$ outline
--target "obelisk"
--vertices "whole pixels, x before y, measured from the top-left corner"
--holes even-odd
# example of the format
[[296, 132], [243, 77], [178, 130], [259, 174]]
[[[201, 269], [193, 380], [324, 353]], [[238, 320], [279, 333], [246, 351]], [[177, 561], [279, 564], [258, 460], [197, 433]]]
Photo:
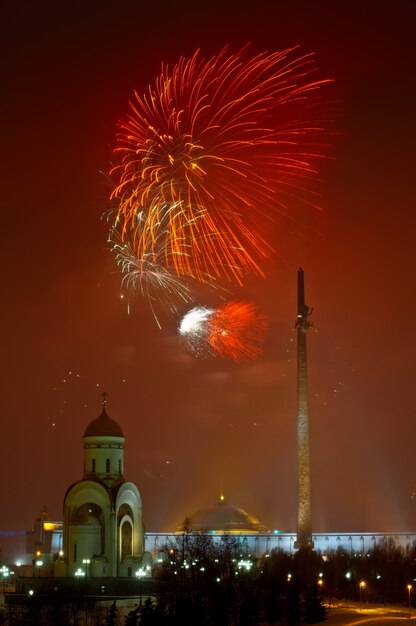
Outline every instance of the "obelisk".
[[298, 271], [298, 308], [296, 324], [297, 334], [297, 446], [298, 468], [297, 521], [297, 539], [295, 543], [295, 548], [313, 548], [311, 513], [309, 428], [308, 407], [307, 347], [306, 336], [307, 331], [311, 325], [308, 318], [312, 310], [305, 304], [304, 291], [304, 274], [301, 267]]

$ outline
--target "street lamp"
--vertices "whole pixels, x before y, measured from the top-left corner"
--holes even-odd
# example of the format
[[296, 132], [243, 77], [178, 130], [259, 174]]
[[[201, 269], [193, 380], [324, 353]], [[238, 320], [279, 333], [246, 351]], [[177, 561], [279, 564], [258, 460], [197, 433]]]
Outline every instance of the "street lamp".
[[411, 592], [413, 588], [411, 584], [408, 584], [407, 586], [408, 594], [408, 598], [409, 616], [408, 614], [409, 620], [411, 617]]
[[3, 581], [3, 593], [4, 595], [6, 590], [6, 586], [8, 579], [9, 573], [10, 573], [8, 568], [6, 566], [2, 566], [0, 570]]
[[323, 578], [319, 577], [317, 581], [317, 585], [318, 593], [322, 598], [324, 591], [324, 582]]
[[136, 577], [138, 577], [139, 581], [139, 605], [141, 608], [142, 604], [142, 579], [145, 574], [145, 570], [142, 568], [140, 568], [140, 569], [136, 571]]
[[89, 566], [91, 561], [89, 560], [91, 559], [83, 559], [83, 561], [82, 561], [85, 567], [85, 573], [87, 579], [89, 575]]
[[359, 609], [361, 612], [362, 604], [362, 591], [366, 586], [366, 585], [365, 581], [360, 581], [359, 586]]

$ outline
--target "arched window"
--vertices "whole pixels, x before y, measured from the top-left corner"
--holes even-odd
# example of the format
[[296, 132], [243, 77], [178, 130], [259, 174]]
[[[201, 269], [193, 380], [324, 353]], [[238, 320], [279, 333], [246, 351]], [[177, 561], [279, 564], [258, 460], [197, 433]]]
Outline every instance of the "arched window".
[[121, 530], [121, 554], [120, 556], [121, 560], [128, 556], [132, 554], [132, 527], [130, 521], [126, 520], [122, 525]]
[[94, 459], [92, 459], [92, 473], [95, 473], [96, 469], [96, 460]]
[[110, 473], [110, 460], [108, 457], [106, 460], [106, 473]]

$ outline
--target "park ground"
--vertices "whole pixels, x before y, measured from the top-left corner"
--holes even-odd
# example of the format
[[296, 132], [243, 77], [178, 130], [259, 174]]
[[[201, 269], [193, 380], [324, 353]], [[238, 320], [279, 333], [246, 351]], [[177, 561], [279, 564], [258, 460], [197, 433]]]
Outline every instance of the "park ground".
[[390, 626], [405, 626], [406, 623], [412, 622], [416, 622], [416, 609], [413, 608], [409, 617], [409, 608], [404, 606], [396, 605], [381, 605], [363, 603], [361, 606], [357, 603], [350, 602], [347, 604], [339, 603], [329, 609], [327, 622], [328, 626], [362, 626], [360, 625], [373, 626], [381, 625]]

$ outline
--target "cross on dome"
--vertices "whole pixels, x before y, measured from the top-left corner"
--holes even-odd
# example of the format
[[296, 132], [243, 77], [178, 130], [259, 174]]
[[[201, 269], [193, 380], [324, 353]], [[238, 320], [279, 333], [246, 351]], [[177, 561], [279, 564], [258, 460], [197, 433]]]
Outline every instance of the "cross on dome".
[[102, 399], [102, 404], [103, 408], [105, 408], [107, 400], [107, 398], [109, 394], [105, 391], [103, 391], [100, 395], [102, 396], [103, 400]]

